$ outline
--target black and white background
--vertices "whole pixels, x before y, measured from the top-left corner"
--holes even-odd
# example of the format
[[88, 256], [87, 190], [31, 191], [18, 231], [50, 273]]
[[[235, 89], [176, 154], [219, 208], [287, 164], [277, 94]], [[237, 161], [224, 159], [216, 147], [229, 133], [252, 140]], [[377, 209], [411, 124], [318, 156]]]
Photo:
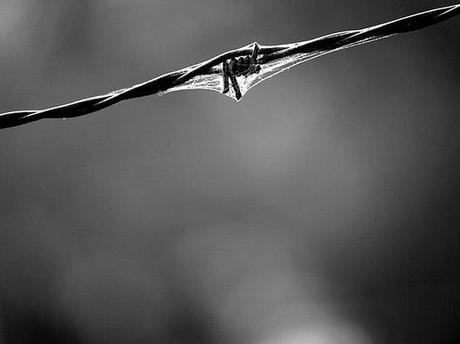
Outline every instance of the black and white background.
[[[460, 337], [460, 128], [460, 17], [432, 27], [323, 57], [283, 73], [251, 90], [239, 105], [223, 95], [205, 91], [180, 92], [126, 102], [89, 116], [70, 120], [45, 120], [0, 132], [0, 342], [5, 344], [34, 343], [195, 343], [302, 344], [455, 343]], [[250, 43], [277, 44], [304, 40], [332, 32], [364, 27], [425, 10], [454, 4], [448, 1], [408, 0], [344, 1], [103, 0], [0, 0], [0, 111], [46, 107], [125, 87]]]

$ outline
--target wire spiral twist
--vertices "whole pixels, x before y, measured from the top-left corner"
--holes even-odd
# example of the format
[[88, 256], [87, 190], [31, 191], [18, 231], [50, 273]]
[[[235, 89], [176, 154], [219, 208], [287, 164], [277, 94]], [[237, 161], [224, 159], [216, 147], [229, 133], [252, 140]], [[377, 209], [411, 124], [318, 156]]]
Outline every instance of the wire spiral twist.
[[[14, 111], [0, 114], [0, 128], [7, 128], [17, 126], [47, 118], [62, 119], [86, 115], [103, 109], [125, 100], [157, 94], [182, 84], [197, 76], [222, 72], [219, 65], [233, 58], [244, 57], [253, 54], [254, 50], [248, 47], [244, 47], [226, 52], [206, 61], [178, 71], [172, 72], [133, 86], [108, 93], [41, 110], [28, 110]], [[381, 24], [361, 29], [345, 31], [331, 34], [307, 41], [271, 46], [260, 46], [256, 54], [257, 63], [261, 65], [279, 59], [301, 53], [308, 53], [319, 52], [323, 54], [399, 34], [421, 29], [453, 17], [460, 13], [460, 4], [430, 10]]]

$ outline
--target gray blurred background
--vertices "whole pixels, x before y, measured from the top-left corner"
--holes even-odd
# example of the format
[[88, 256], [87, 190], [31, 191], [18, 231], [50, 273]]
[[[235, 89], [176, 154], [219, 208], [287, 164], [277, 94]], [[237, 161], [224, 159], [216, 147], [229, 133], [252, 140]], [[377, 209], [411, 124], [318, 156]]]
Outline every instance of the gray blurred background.
[[[453, 343], [460, 338], [460, 172], [460, 18], [424, 30], [330, 55], [292, 69], [254, 88], [240, 104], [210, 91], [180, 92], [122, 103], [90, 116], [65, 121], [45, 120], [0, 132], [0, 343], [216, 343], [281, 344]], [[191, 64], [254, 41], [270, 44], [293, 42], [341, 30], [363, 27], [428, 9], [452, 4], [452, 1], [338, 1], [109, 0], [0, 0], [0, 112], [47, 107], [125, 87]]]

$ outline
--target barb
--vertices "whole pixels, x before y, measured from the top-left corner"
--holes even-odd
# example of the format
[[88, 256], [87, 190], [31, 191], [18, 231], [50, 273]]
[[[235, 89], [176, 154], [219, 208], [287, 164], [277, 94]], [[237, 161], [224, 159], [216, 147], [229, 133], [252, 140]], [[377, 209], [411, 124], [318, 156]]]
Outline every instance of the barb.
[[205, 89], [217, 91], [227, 95], [239, 101], [250, 88], [275, 75], [296, 65], [329, 53], [356, 46], [403, 33], [418, 30], [456, 16], [460, 13], [460, 4], [457, 4], [423, 12], [371, 27], [334, 33], [311, 40], [281, 45], [263, 46], [256, 43], [221, 54], [211, 59], [184, 69], [166, 74], [140, 84], [127, 88], [42, 110], [26, 110], [9, 112], [0, 114], [0, 128], [13, 127], [47, 118], [68, 118], [82, 116], [98, 111], [122, 101], [157, 94], [162, 94], [174, 91], [190, 89]]

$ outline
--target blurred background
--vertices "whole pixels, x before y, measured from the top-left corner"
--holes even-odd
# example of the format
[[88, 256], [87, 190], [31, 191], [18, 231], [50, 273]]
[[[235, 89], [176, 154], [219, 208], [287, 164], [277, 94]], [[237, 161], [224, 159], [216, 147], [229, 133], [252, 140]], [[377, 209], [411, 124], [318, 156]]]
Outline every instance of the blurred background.
[[[283, 73], [251, 90], [240, 104], [210, 91], [179, 92], [122, 103], [93, 115], [70, 120], [44, 120], [0, 132], [0, 343], [216, 343], [281, 344], [453, 343], [460, 338], [460, 160], [460, 46], [460, 18], [456, 18], [427, 29], [326, 56]], [[278, 44], [302, 40], [337, 31], [368, 26], [453, 2], [436, 0], [336, 1], [110, 0], [0, 0], [0, 112], [22, 109], [38, 109], [122, 88], [189, 65], [252, 42]]]

